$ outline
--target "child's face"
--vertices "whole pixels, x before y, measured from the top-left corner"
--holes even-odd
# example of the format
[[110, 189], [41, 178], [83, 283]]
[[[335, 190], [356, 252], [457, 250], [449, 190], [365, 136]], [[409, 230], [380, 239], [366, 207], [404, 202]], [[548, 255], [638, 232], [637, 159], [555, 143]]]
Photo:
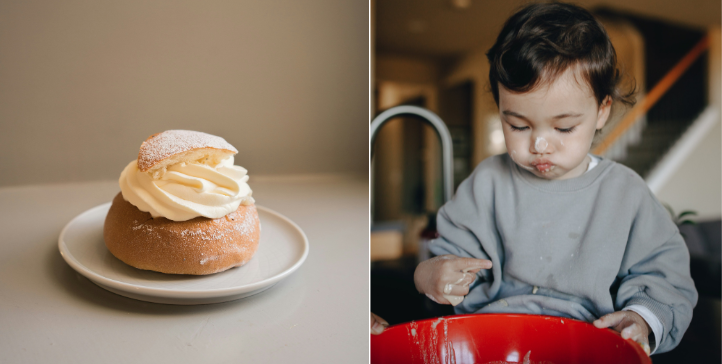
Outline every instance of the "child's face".
[[591, 146], [596, 130], [602, 128], [607, 120], [611, 106], [611, 98], [607, 97], [599, 107], [591, 89], [581, 75], [574, 76], [574, 68], [570, 67], [559, 76], [553, 83], [541, 86], [529, 92], [523, 93], [512, 93], [499, 84], [499, 108], [507, 150], [514, 162], [538, 176], [549, 180], [574, 178], [584, 173], [588, 164], [586, 158]]

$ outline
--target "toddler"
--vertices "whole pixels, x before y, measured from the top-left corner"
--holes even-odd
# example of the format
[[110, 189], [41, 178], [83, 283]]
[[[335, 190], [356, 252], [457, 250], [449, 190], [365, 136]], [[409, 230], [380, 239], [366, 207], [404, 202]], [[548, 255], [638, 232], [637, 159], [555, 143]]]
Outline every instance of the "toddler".
[[455, 313], [524, 313], [560, 316], [591, 322], [598, 328], [609, 327], [640, 344], [648, 353], [669, 351], [679, 343], [690, 322], [698, 296], [690, 275], [688, 250], [678, 230], [663, 207], [635, 172], [610, 160], [589, 154], [595, 133], [606, 124], [613, 101], [632, 104], [632, 92], [623, 95], [619, 90], [620, 77], [615, 52], [605, 30], [588, 11], [568, 3], [530, 4], [508, 19], [492, 48], [488, 52], [490, 86], [499, 110], [508, 153], [485, 159], [459, 187], [454, 198], [441, 208], [436, 221], [440, 237], [429, 246], [436, 257], [418, 264], [414, 278], [417, 289], [440, 304], [455, 304]]

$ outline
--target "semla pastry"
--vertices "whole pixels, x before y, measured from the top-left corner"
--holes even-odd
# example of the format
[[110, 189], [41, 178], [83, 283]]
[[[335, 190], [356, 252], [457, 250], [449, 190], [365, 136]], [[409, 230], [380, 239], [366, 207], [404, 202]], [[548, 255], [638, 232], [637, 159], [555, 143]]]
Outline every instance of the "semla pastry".
[[260, 234], [260, 224], [245, 169], [234, 165], [234, 156], [238, 151], [222, 138], [201, 132], [181, 130], [170, 130], [150, 136], [141, 146], [138, 158], [129, 163], [122, 172], [119, 181], [121, 192], [114, 198], [104, 224], [104, 237], [107, 248], [116, 257], [130, 266], [164, 273], [202, 275], [215, 273], [246, 264], [257, 250]]

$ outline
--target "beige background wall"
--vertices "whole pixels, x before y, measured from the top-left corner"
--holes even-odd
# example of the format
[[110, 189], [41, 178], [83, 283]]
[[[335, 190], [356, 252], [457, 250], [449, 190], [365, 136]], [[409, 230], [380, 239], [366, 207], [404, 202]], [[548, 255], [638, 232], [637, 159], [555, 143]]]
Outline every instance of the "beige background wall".
[[113, 2], [40, 0], [21, 2], [0, 2], [0, 156], [0, 186], [117, 178], [123, 167], [136, 156], [141, 142], [151, 134], [168, 129], [193, 129], [222, 136], [240, 150], [235, 163], [246, 167], [250, 174], [368, 173], [368, 3], [364, 1], [344, 1], [324, 0], [243, 2], [233, 1], [119, 1]]

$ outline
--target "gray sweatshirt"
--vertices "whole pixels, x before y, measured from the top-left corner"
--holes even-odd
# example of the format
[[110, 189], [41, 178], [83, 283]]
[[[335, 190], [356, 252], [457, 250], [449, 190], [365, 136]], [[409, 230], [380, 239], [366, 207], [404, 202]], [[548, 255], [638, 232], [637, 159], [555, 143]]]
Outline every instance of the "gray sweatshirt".
[[629, 168], [603, 158], [596, 167], [578, 177], [565, 180], [546, 180], [518, 167], [506, 153], [488, 158], [479, 164], [471, 176], [461, 183], [453, 199], [441, 208], [436, 219], [440, 237], [432, 242], [429, 249], [436, 255], [450, 254], [491, 260], [494, 268], [480, 271], [464, 301], [454, 309], [459, 313], [527, 313], [560, 316], [589, 321], [632, 305], [640, 305], [649, 309], [662, 323], [663, 331], [656, 352], [664, 352], [676, 347], [690, 323], [698, 295], [690, 275], [689, 254], [683, 239], [668, 213], [637, 174]]

